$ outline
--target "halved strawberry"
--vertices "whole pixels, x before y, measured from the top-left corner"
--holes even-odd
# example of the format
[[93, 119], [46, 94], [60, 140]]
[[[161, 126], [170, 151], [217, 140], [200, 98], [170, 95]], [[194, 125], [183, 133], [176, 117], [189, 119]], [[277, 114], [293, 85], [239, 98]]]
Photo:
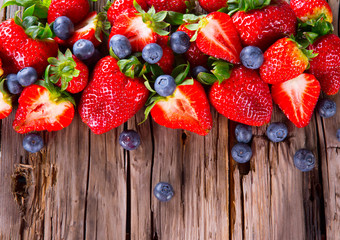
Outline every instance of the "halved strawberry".
[[94, 45], [96, 47], [100, 45], [103, 39], [103, 31], [107, 30], [106, 18], [106, 14], [104, 13], [99, 13], [98, 15], [96, 11], [89, 13], [85, 19], [77, 25], [75, 27], [75, 31], [71, 38], [70, 38], [66, 40], [62, 40], [56, 37], [55, 39], [58, 43], [60, 45], [68, 47], [72, 47], [75, 43], [76, 42], [81, 39], [85, 39], [91, 41]]
[[320, 93], [321, 88], [319, 83], [313, 75], [309, 74], [302, 74], [296, 78], [290, 80], [282, 83], [273, 85], [272, 88], [272, 96], [275, 103], [279, 105], [279, 106], [290, 121], [294, 123], [297, 127], [301, 128], [307, 126], [309, 123], [318, 100]]
[[[113, 25], [116, 18], [125, 10], [130, 8], [134, 8], [133, 3], [134, 0], [115, 0], [110, 6], [107, 13], [107, 17], [109, 22]], [[137, 3], [141, 6], [143, 10], [147, 11], [148, 10], [148, 6], [145, 0], [137, 0]]]
[[204, 53], [208, 55], [228, 61], [232, 63], [240, 63], [240, 59], [239, 56], [242, 49], [241, 42], [235, 27], [229, 15], [221, 12], [214, 12], [209, 14], [201, 20], [198, 25], [198, 32], [197, 36], [196, 43], [199, 49]]
[[[22, 93], [19, 99], [19, 106], [13, 124], [14, 130], [22, 134], [33, 131], [41, 131], [45, 130], [50, 131], [58, 131], [68, 126], [72, 122], [74, 115], [74, 107], [72, 102], [74, 102], [73, 98], [61, 93], [56, 89], [48, 87], [44, 81], [38, 81], [39, 85], [35, 84], [25, 88]], [[50, 91], [46, 88], [52, 89]]]
[[0, 57], [0, 76], [2, 76], [4, 72], [2, 68], [2, 61]]
[[255, 70], [248, 69], [243, 66], [237, 66], [232, 69], [230, 77], [221, 83], [215, 82], [211, 88], [209, 95], [210, 102], [216, 109], [219, 113], [231, 120], [253, 126], [261, 126], [268, 123], [270, 121], [273, 107], [268, 84], [263, 81]]
[[141, 7], [135, 4], [138, 11], [132, 8], [128, 9], [123, 12], [116, 18], [114, 26], [112, 28], [111, 33], [109, 39], [113, 36], [117, 34], [123, 35], [128, 38], [130, 42], [132, 47], [132, 51], [137, 52], [141, 52], [146, 45], [148, 44], [157, 42], [157, 35], [166, 35], [169, 33], [163, 30], [163, 29], [170, 25], [162, 21], [166, 18], [166, 12], [162, 12], [156, 13], [153, 7], [146, 13]]
[[322, 0], [291, 0], [290, 3], [291, 8], [293, 9], [297, 17], [304, 22], [308, 21], [309, 20], [315, 20], [319, 18], [323, 13], [325, 17], [325, 20], [331, 23], [332, 23], [333, 19], [332, 9], [331, 8], [327, 2], [328, 1]]
[[151, 110], [151, 115], [155, 122], [168, 128], [177, 129], [184, 129], [204, 136], [207, 135], [212, 128], [212, 118], [210, 110], [210, 106], [204, 89], [200, 83], [195, 80], [194, 81], [193, 85], [181, 85], [177, 87], [173, 95], [168, 97], [164, 100], [158, 101], [155, 106]]
[[12, 111], [12, 99], [9, 93], [4, 89], [4, 85], [5, 79], [0, 79], [1, 83], [0, 81], [0, 119], [3, 119], [9, 116]]

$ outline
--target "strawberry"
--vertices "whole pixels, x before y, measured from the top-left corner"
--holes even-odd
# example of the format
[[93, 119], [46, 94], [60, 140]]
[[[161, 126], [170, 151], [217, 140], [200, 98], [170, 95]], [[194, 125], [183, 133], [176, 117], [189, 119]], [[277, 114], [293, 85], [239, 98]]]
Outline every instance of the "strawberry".
[[320, 84], [313, 75], [309, 74], [302, 74], [295, 78], [285, 82], [276, 84], [272, 86], [272, 96], [275, 103], [279, 105], [279, 106], [290, 121], [292, 121], [297, 127], [301, 128], [307, 126], [309, 123], [318, 100], [320, 93]]
[[75, 43], [76, 42], [81, 39], [85, 39], [90, 41], [95, 45], [93, 46], [98, 47], [101, 43], [103, 39], [103, 31], [108, 29], [108, 27], [105, 21], [106, 21], [106, 15], [103, 13], [92, 12], [87, 15], [85, 19], [77, 25], [75, 27], [75, 31], [71, 38], [70, 38], [66, 40], [62, 40], [56, 37], [55, 39], [58, 43], [60, 45], [68, 47], [72, 47]]
[[78, 93], [84, 90], [88, 82], [89, 71], [86, 65], [73, 55], [68, 48], [64, 56], [59, 50], [58, 54], [58, 58], [49, 58], [48, 61], [52, 65], [48, 67], [47, 73], [50, 81], [60, 87], [63, 92], [65, 90], [71, 93]]
[[[125, 10], [130, 8], [134, 8], [133, 3], [134, 0], [115, 0], [110, 6], [107, 12], [107, 17], [109, 22], [113, 25], [116, 18]], [[148, 6], [145, 0], [137, 0], [137, 2], [141, 7], [142, 9], [146, 11], [148, 10]]]
[[[294, 35], [296, 34], [297, 20], [295, 13], [284, 0], [273, 0], [269, 6], [264, 5], [256, 6], [249, 9], [247, 4], [253, 4], [254, 0], [247, 0], [245, 1], [240, 1], [236, 8], [233, 5], [229, 6], [235, 8], [232, 12], [237, 11], [232, 17], [233, 22], [242, 40], [242, 44], [246, 46], [250, 45], [259, 47], [264, 51], [277, 40], [286, 36]], [[266, 3], [271, 1], [261, 1]], [[256, 8], [264, 7], [261, 9], [256, 9]]]
[[162, 69], [165, 74], [171, 74], [172, 71], [174, 67], [173, 67], [175, 62], [175, 58], [174, 54], [172, 50], [168, 45], [169, 36], [159, 36], [157, 42], [162, 48], [163, 50], [163, 55], [159, 62], [157, 62], [157, 65]]
[[300, 48], [299, 44], [292, 39], [288, 38], [282, 38], [276, 42], [270, 47], [267, 50], [264, 54], [264, 60], [263, 64], [260, 68], [260, 74], [262, 79], [267, 83], [274, 84], [282, 82], [289, 80], [298, 76], [304, 72], [308, 66], [308, 59], [307, 55], [311, 57], [315, 56], [310, 52]]
[[0, 78], [2, 76], [4, 72], [2, 66], [2, 61], [0, 57]]
[[79, 106], [79, 113], [84, 123], [86, 123], [95, 134], [102, 134], [124, 123], [138, 112], [144, 105], [148, 97], [148, 90], [144, 85], [142, 79], [136, 78], [130, 78], [121, 73], [117, 64], [117, 60], [110, 56], [107, 56], [99, 61], [94, 69], [92, 78], [89, 84], [84, 91], [81, 98]]
[[131, 44], [133, 51], [141, 52], [146, 45], [152, 43], [156, 43], [158, 34], [161, 35], [166, 35], [169, 33], [161, 29], [170, 25], [162, 22], [166, 16], [166, 12], [154, 13], [153, 7], [147, 13], [138, 6], [136, 6], [138, 10], [131, 8], [127, 9], [123, 12], [116, 18], [115, 23], [112, 28], [111, 33], [109, 39], [113, 36], [117, 34], [123, 35], [127, 37]]
[[[189, 50], [185, 53], [185, 56], [186, 58], [189, 62], [191, 67], [202, 66], [206, 67], [209, 56], [203, 53], [198, 47], [195, 41], [193, 42], [191, 42]], [[180, 25], [177, 31], [181, 31], [186, 32], [189, 36], [191, 38], [194, 36], [195, 32], [196, 31], [189, 30], [186, 26], [190, 25], [187, 23], [184, 24]]]
[[88, 13], [89, 13], [90, 9], [89, 0], [52, 0], [49, 6], [48, 11], [48, 23], [52, 22], [57, 18], [61, 16], [65, 16], [69, 18], [75, 24], [76, 24], [85, 18]]
[[198, 47], [202, 52], [208, 55], [228, 61], [232, 63], [240, 63], [240, 59], [239, 56], [242, 48], [238, 34], [234, 25], [231, 19], [228, 14], [220, 12], [213, 12], [202, 18], [198, 24], [192, 24], [193, 28], [197, 26], [197, 38], [193, 37], [191, 41], [195, 40]]
[[319, 18], [323, 13], [325, 17], [325, 20], [331, 23], [333, 20], [333, 16], [332, 11], [327, 1], [323, 0], [291, 0], [290, 3], [291, 8], [292, 8], [296, 15], [301, 21], [305, 22], [309, 20], [315, 20]]
[[165, 11], [170, 11], [182, 13], [185, 13], [187, 8], [187, 2], [189, 6], [191, 3], [191, 1], [189, 0], [146, 0], [147, 4], [151, 7], [152, 6], [155, 8], [156, 12]]
[[198, 0], [198, 1], [200, 5], [205, 11], [209, 12], [209, 13], [218, 11], [219, 9], [226, 8], [228, 6], [227, 2], [229, 1], [227, 0]]
[[51, 84], [42, 81], [38, 81], [38, 83], [25, 88], [21, 94], [19, 101], [19, 106], [13, 124], [14, 130], [22, 134], [33, 131], [41, 131], [45, 130], [50, 131], [58, 131], [70, 125], [74, 116], [74, 101], [72, 97], [61, 92]]
[[209, 103], [204, 89], [200, 83], [194, 80], [193, 85], [181, 85], [177, 87], [173, 95], [159, 101], [155, 105], [151, 110], [151, 115], [155, 122], [168, 128], [177, 129], [184, 129], [204, 136], [207, 135], [212, 128], [212, 118]]
[[270, 121], [273, 107], [268, 84], [267, 84], [261, 79], [256, 71], [248, 69], [243, 66], [235, 66], [232, 71], [229, 79], [224, 80], [223, 83], [215, 82], [211, 88], [209, 95], [210, 102], [216, 109], [219, 113], [231, 120], [239, 122], [247, 125], [256, 126], [261, 126], [268, 123]]
[[9, 116], [12, 111], [12, 99], [9, 93], [4, 89], [4, 85], [5, 79], [0, 79], [0, 119], [3, 119]]
[[340, 38], [333, 34], [328, 34], [320, 38], [312, 45], [308, 48], [319, 54], [310, 61], [310, 67], [309, 72], [313, 74], [317, 78], [321, 85], [323, 91], [328, 95], [334, 95], [339, 91], [340, 87], [340, 64], [339, 66], [340, 58]]
[[[0, 57], [3, 62], [3, 69], [5, 74], [16, 73], [23, 68], [29, 66], [35, 68], [39, 75], [43, 73], [48, 64], [47, 59], [50, 57], [56, 56], [58, 49], [57, 43], [49, 38], [53, 35], [48, 25], [44, 29], [41, 24], [40, 26], [33, 25], [28, 27], [25, 33], [25, 30], [17, 16], [15, 19], [10, 19], [1, 23], [0, 24]], [[39, 27], [34, 30], [36, 31], [31, 31], [33, 27]], [[27, 35], [27, 31], [32, 36]]]

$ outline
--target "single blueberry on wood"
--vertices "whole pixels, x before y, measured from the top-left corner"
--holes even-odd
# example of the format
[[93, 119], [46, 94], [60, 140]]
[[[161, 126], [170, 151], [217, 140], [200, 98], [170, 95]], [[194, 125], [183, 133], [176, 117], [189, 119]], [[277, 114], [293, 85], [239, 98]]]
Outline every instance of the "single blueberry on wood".
[[310, 171], [314, 168], [315, 164], [315, 157], [313, 153], [309, 150], [305, 149], [299, 149], [295, 154], [293, 160], [294, 158], [294, 164], [300, 171], [305, 172]]
[[27, 151], [31, 153], [35, 153], [40, 151], [44, 146], [44, 142], [41, 136], [33, 133], [26, 135], [23, 140], [23, 148]]
[[252, 156], [252, 152], [251, 147], [244, 143], [238, 143], [232, 148], [231, 153], [231, 154], [234, 160], [239, 163], [244, 163], [248, 162], [251, 158]]
[[252, 137], [252, 127], [247, 125], [242, 124], [238, 124], [235, 129], [235, 132], [236, 140], [241, 143], [249, 143], [251, 141]]
[[164, 202], [170, 201], [174, 195], [174, 191], [172, 186], [168, 183], [164, 182], [158, 182], [153, 191], [154, 195], [159, 201]]
[[288, 129], [286, 125], [283, 123], [278, 122], [274, 123], [271, 123], [268, 127], [266, 133], [267, 137], [273, 142], [280, 142], [284, 141], [288, 134]]
[[126, 130], [122, 132], [119, 137], [119, 142], [121, 146], [125, 149], [130, 151], [138, 148], [141, 142], [140, 136], [136, 131], [132, 130]]

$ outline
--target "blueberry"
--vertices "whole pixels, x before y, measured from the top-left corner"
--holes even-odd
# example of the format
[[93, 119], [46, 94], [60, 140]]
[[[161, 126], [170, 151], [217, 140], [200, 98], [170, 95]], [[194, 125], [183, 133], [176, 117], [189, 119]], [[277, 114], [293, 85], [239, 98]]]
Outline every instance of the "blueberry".
[[27, 67], [20, 70], [17, 75], [18, 82], [24, 87], [26, 87], [31, 85], [37, 81], [38, 77], [38, 75], [35, 69], [31, 67]]
[[241, 143], [249, 143], [251, 141], [252, 137], [252, 127], [247, 125], [242, 124], [238, 124], [235, 129], [235, 132], [236, 140]]
[[9, 74], [8, 76], [7, 74], [7, 78], [6, 85], [7, 83], [7, 88], [11, 94], [18, 94], [22, 92], [23, 91], [23, 87], [19, 84], [17, 77], [17, 75], [15, 74]]
[[252, 46], [248, 46], [244, 48], [243, 48], [240, 54], [240, 58], [243, 65], [247, 68], [252, 69], [256, 69], [260, 68], [263, 63], [264, 59], [263, 53], [260, 48]]
[[95, 49], [95, 48], [92, 42], [88, 40], [83, 39], [79, 39], [73, 46], [73, 52], [75, 56], [81, 60], [86, 60], [90, 58], [94, 55]]
[[23, 140], [23, 148], [27, 151], [31, 153], [35, 153], [40, 151], [43, 147], [44, 146], [44, 142], [41, 136], [40, 136], [36, 134], [33, 133], [26, 135]]
[[252, 156], [252, 152], [251, 147], [244, 143], [238, 143], [232, 148], [231, 153], [231, 154], [234, 160], [239, 163], [244, 163], [248, 162], [251, 158]]
[[162, 75], [158, 77], [157, 78], [154, 85], [155, 91], [161, 96], [166, 97], [172, 95], [176, 89], [176, 85], [175, 81], [173, 77], [169, 75]]
[[321, 99], [318, 103], [317, 108], [319, 115], [324, 118], [328, 118], [334, 116], [336, 113], [336, 103], [333, 101], [329, 99]]
[[56, 36], [62, 40], [66, 40], [70, 38], [73, 35], [74, 31], [74, 25], [71, 20], [67, 17], [66, 16], [62, 16], [55, 19], [53, 26], [53, 30]]
[[132, 52], [132, 48], [128, 38], [122, 35], [116, 34], [118, 35], [114, 35], [110, 40], [109, 45], [110, 47], [118, 58], [123, 59], [129, 56]]
[[340, 129], [338, 129], [336, 135], [338, 141], [340, 142]]
[[177, 31], [172, 34], [170, 38], [170, 46], [173, 51], [178, 54], [182, 54], [188, 51], [188, 50], [190, 46], [190, 38], [188, 34], [184, 32], [180, 31]]
[[121, 133], [119, 137], [119, 142], [122, 147], [127, 150], [133, 150], [137, 149], [141, 142], [140, 137], [140, 136], [136, 131], [132, 130], [126, 130]]
[[155, 43], [151, 43], [151, 44], [146, 45], [142, 51], [142, 56], [145, 61], [151, 64], [154, 64], [158, 62], [162, 58], [163, 54], [163, 49], [159, 45]]
[[309, 171], [313, 169], [315, 165], [315, 158], [314, 154], [310, 151], [306, 149], [299, 149], [295, 154], [293, 160], [294, 158], [294, 164], [297, 168], [303, 172], [305, 172]]
[[172, 186], [168, 183], [164, 182], [159, 182], [155, 187], [153, 191], [154, 195], [159, 201], [164, 202], [170, 201], [174, 195], [174, 191]]
[[209, 71], [205, 68], [202, 66], [195, 66], [197, 67], [193, 68], [192, 72], [192, 76], [195, 78], [197, 78], [198, 74], [202, 72], [208, 73]]
[[288, 129], [286, 125], [283, 123], [277, 122], [275, 123], [271, 123], [268, 127], [266, 133], [268, 138], [273, 142], [279, 142], [284, 141], [288, 134]]

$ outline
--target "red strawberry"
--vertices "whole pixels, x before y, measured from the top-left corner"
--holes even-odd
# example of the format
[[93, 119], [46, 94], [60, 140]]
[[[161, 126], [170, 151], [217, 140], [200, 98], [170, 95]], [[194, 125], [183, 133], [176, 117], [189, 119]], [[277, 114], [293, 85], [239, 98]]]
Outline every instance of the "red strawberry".
[[125, 76], [120, 70], [117, 64], [117, 60], [110, 56], [107, 56], [99, 61], [94, 69], [92, 78], [89, 84], [83, 93], [79, 106], [79, 113], [84, 123], [86, 123], [95, 134], [101, 134], [107, 132], [112, 129], [117, 127], [125, 122], [137, 113], [142, 108], [146, 101], [149, 93], [142, 80], [138, 78], [133, 79]]
[[55, 21], [55, 19], [61, 16], [65, 16], [69, 18], [75, 24], [76, 24], [85, 18], [88, 13], [89, 13], [90, 9], [89, 1], [87, 0], [52, 0], [50, 5], [48, 9], [48, 23]]
[[306, 69], [308, 65], [308, 58], [299, 47], [299, 45], [293, 40], [289, 38], [282, 38], [276, 42], [270, 47], [267, 50], [264, 54], [264, 60], [263, 64], [260, 68], [260, 74], [262, 79], [267, 83], [274, 84], [286, 81], [296, 77], [303, 73]]
[[193, 85], [181, 85], [177, 87], [173, 95], [156, 103], [156, 104], [151, 110], [151, 115], [155, 122], [163, 126], [174, 129], [184, 129], [204, 136], [207, 135], [212, 128], [212, 118], [209, 103], [204, 89], [200, 83], [195, 80]]
[[199, 0], [199, 3], [202, 8], [206, 11], [210, 13], [213, 12], [215, 12], [222, 8], [226, 8], [228, 6], [227, 2], [229, 1], [227, 0]]
[[172, 50], [168, 45], [168, 42], [169, 36], [159, 36], [158, 39], [157, 43], [162, 47], [163, 51], [163, 55], [161, 59], [157, 64], [162, 69], [165, 74], [171, 74], [172, 71], [174, 67], [173, 67], [175, 62], [175, 58], [174, 54]]
[[12, 111], [12, 99], [10, 95], [4, 88], [4, 79], [1, 79], [0, 86], [0, 119], [3, 119], [9, 116]]
[[269, 87], [259, 76], [256, 71], [248, 69], [243, 66], [237, 66], [232, 70], [230, 78], [225, 80], [220, 84], [217, 82], [214, 83], [210, 91], [209, 96], [211, 104], [215, 107], [218, 112], [228, 118], [228, 119], [252, 126], [261, 126], [268, 123], [270, 121], [273, 108]]
[[239, 56], [242, 48], [238, 34], [234, 25], [229, 15], [221, 12], [214, 12], [209, 14], [200, 21], [196, 43], [199, 49], [204, 53], [208, 55], [228, 61], [232, 63], [240, 63], [240, 59]]
[[160, 22], [164, 19], [158, 20], [153, 17], [156, 16], [151, 10], [146, 14], [142, 9], [139, 10], [143, 13], [140, 14], [136, 9], [130, 8], [121, 13], [116, 19], [111, 31], [109, 39], [113, 36], [117, 34], [123, 35], [127, 37], [131, 44], [133, 51], [141, 52], [146, 45], [148, 44], [157, 42], [157, 33], [161, 33], [161, 35], [166, 35], [168, 32], [161, 30], [169, 25], [162, 22]]
[[[185, 54], [186, 59], [189, 61], [191, 67], [202, 66], [206, 67], [209, 56], [203, 53], [198, 47], [196, 43], [197, 42], [191, 42], [190, 47], [186, 53]], [[191, 38], [194, 36], [195, 32], [196, 31], [192, 31], [186, 28], [186, 26], [190, 24], [186, 23], [181, 25], [180, 25], [177, 31], [181, 31], [186, 32], [189, 36]]]
[[340, 38], [333, 34], [328, 34], [318, 39], [314, 44], [310, 46], [310, 49], [314, 51], [314, 53], [318, 53], [318, 55], [310, 61], [310, 67], [309, 72], [313, 74], [319, 81], [321, 85], [323, 91], [328, 95], [334, 95], [339, 91], [340, 87]]
[[176, 12], [185, 13], [187, 8], [186, 2], [190, 3], [190, 0], [146, 0], [147, 3], [150, 7], [153, 6], [157, 12], [162, 11], [172, 11]]
[[58, 47], [57, 43], [53, 40], [49, 39], [41, 40], [37, 39], [33, 39], [26, 34], [24, 29], [20, 26], [15, 23], [14, 19], [10, 19], [1, 23], [0, 24], [0, 57], [3, 62], [3, 69], [6, 75], [10, 73], [16, 73], [23, 68], [29, 66], [34, 68], [37, 70], [38, 74], [42, 74], [48, 64], [47, 59], [57, 55]]
[[328, 1], [322, 0], [291, 0], [290, 3], [291, 8], [293, 9], [295, 13], [298, 18], [305, 22], [309, 20], [314, 20], [319, 19], [320, 15], [325, 14], [325, 20], [331, 23], [333, 20], [333, 16], [331, 8], [327, 2]]
[[35, 84], [25, 88], [21, 94], [19, 101], [19, 106], [13, 124], [14, 130], [22, 134], [33, 131], [41, 131], [45, 130], [50, 131], [58, 131], [68, 126], [72, 122], [74, 115], [74, 107], [72, 102], [74, 101], [71, 97], [67, 97], [55, 89], [48, 90], [45, 82], [40, 81], [38, 86]]
[[58, 54], [58, 58], [50, 58], [48, 62], [52, 65], [48, 69], [49, 80], [53, 83], [57, 83], [56, 84], [59, 88], [60, 86], [62, 91], [66, 90], [67, 91], [74, 94], [83, 91], [87, 84], [88, 83], [89, 71], [86, 65], [73, 55], [69, 49], [65, 52], [65, 55], [60, 52]]
[[4, 72], [2, 68], [2, 61], [0, 57], [0, 76], [2, 76]]
[[320, 93], [320, 84], [313, 75], [309, 74], [302, 74], [296, 78], [290, 80], [282, 83], [276, 84], [272, 86], [272, 95], [274, 102], [278, 104], [289, 120], [293, 122], [297, 127], [301, 128], [307, 126], [309, 123], [318, 100]]
[[81, 39], [85, 39], [90, 41], [93, 43], [95, 47], [98, 47], [101, 43], [103, 39], [103, 31], [105, 27], [104, 25], [106, 20], [106, 17], [104, 13], [103, 13], [92, 12], [87, 15], [85, 19], [77, 25], [75, 27], [75, 31], [71, 38], [68, 39], [64, 41], [56, 37], [55, 40], [59, 43], [57, 44], [62, 45], [68, 47], [72, 47], [75, 43], [76, 42]]
[[261, 9], [256, 9], [246, 12], [242, 8], [231, 17], [237, 30], [242, 40], [242, 44], [248, 46], [248, 45], [260, 47], [264, 51], [272, 44], [279, 39], [288, 36], [296, 34], [297, 20], [296, 16], [294, 12], [290, 7], [288, 3], [283, 0], [273, 0], [271, 4]]
[[[125, 10], [130, 8], [134, 8], [133, 4], [133, 0], [115, 0], [111, 5], [108, 10], [107, 15], [108, 21], [113, 25], [116, 18]], [[143, 10], [147, 11], [148, 10], [148, 6], [145, 0], [137, 0], [137, 3], [141, 6]]]

